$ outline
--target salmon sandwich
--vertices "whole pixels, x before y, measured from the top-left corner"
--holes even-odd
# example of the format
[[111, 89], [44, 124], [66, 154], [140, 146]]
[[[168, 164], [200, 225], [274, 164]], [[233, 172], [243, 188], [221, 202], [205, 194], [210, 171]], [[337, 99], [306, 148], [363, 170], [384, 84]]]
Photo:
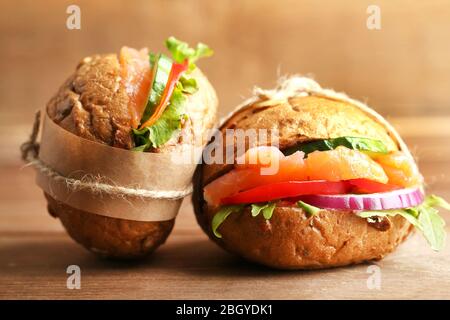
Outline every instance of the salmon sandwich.
[[[190, 48], [188, 44], [172, 37], [165, 41], [169, 54], [153, 53], [145, 49], [138, 50], [124, 46], [118, 54], [95, 55], [84, 58], [73, 73], [49, 102], [47, 106], [47, 114], [53, 123], [79, 137], [109, 147], [108, 151], [118, 148], [128, 150], [127, 155], [134, 153], [151, 153], [166, 154], [181, 151], [184, 145], [197, 145], [201, 148], [207, 141], [207, 131], [214, 126], [217, 109], [217, 99], [215, 91], [208, 80], [196, 65], [198, 59], [212, 55], [212, 50], [204, 44], [200, 43], [194, 48]], [[135, 258], [144, 256], [151, 252], [165, 241], [174, 226], [174, 218], [167, 220], [139, 220], [128, 219], [126, 210], [117, 217], [93, 213], [70, 205], [46, 192], [49, 213], [59, 219], [72, 237], [88, 249], [103, 256], [119, 258]], [[174, 172], [145, 172], [145, 177], [160, 176], [166, 174], [168, 178]], [[120, 170], [124, 176], [136, 169], [118, 165], [114, 170]], [[105, 156], [98, 165], [108, 165], [114, 157]], [[55, 146], [56, 153], [61, 151]], [[124, 154], [121, 149], [117, 153]]]
[[[256, 89], [254, 98], [246, 102], [222, 123], [217, 137], [226, 142], [216, 154], [231, 155], [225, 149], [231, 145], [234, 150], [232, 161], [209, 162], [199, 165], [195, 173], [193, 201], [198, 223], [211, 239], [225, 249], [248, 260], [272, 267], [284, 269], [304, 269], [334, 267], [380, 259], [395, 249], [415, 229], [421, 232], [433, 250], [441, 250], [445, 240], [444, 220], [439, 216], [436, 206], [450, 209], [449, 204], [437, 196], [425, 196], [422, 177], [414, 160], [402, 139], [389, 123], [369, 107], [342, 94], [322, 88], [309, 78], [292, 77], [281, 81], [280, 86], [273, 90]], [[230, 132], [250, 130], [277, 132], [276, 143], [271, 145], [263, 139], [226, 139]], [[243, 146], [237, 145], [239, 141], [245, 141]]]

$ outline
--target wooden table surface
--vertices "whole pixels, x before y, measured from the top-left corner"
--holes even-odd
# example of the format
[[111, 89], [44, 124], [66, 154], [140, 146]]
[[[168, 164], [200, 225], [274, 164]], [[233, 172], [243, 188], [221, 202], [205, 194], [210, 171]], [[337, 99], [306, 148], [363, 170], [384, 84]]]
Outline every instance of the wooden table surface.
[[[139, 263], [128, 263], [100, 260], [72, 241], [62, 228], [58, 220], [51, 218], [46, 211], [46, 206], [42, 193], [34, 183], [34, 171], [30, 168], [24, 168], [18, 159], [18, 144], [26, 138], [28, 127], [0, 126], [0, 226], [0, 299], [20, 298], [33, 299], [77, 299], [81, 298], [98, 299], [110, 298], [115, 299], [272, 299], [381, 299], [450, 298], [450, 244], [441, 253], [432, 252], [420, 235], [415, 234], [395, 252], [376, 264], [380, 267], [381, 289], [369, 289], [367, 285], [369, 264], [319, 271], [276, 271], [250, 264], [228, 254], [211, 243], [196, 224], [189, 199], [185, 200], [173, 231], [167, 242], [154, 255]], [[450, 199], [450, 150], [448, 143], [450, 136], [450, 118], [397, 118], [392, 120], [404, 136], [413, 151], [418, 157], [421, 170], [427, 179], [429, 191]], [[70, 265], [78, 265], [81, 269], [81, 290], [69, 290], [66, 286], [66, 268]], [[445, 213], [446, 222], [450, 225], [450, 215]]]

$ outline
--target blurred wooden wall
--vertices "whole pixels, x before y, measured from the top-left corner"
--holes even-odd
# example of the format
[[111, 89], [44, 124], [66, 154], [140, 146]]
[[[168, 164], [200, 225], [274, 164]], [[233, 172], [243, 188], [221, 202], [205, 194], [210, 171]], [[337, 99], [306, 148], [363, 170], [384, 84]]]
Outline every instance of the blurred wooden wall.
[[[83, 57], [94, 53], [117, 52], [123, 44], [139, 47], [147, 46], [153, 50], [163, 50], [163, 40], [172, 34], [193, 44], [201, 40], [215, 49], [215, 56], [200, 63], [219, 93], [221, 116], [249, 95], [253, 85], [273, 87], [278, 74], [295, 73], [312, 75], [325, 86], [346, 92], [355, 98], [362, 99], [387, 116], [433, 116], [450, 115], [450, 1], [435, 0], [427, 1], [376, 0], [381, 9], [382, 29], [373, 32], [366, 27], [367, 7], [375, 1], [349, 1], [239, 0], [191, 1], [185, 0], [117, 1], [1, 1], [0, 20], [0, 123], [3, 134], [24, 129], [17, 124], [30, 124], [33, 110], [45, 105], [50, 97]], [[75, 3], [81, 7], [82, 30], [67, 30], [66, 25], [66, 7]]]

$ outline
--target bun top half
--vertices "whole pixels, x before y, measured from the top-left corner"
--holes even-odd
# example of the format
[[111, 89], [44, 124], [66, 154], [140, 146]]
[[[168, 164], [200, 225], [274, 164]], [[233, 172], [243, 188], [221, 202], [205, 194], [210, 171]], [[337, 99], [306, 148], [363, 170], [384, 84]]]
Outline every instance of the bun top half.
[[108, 54], [106, 55], [96, 55], [84, 58], [78, 65], [75, 71], [64, 83], [47, 104], [47, 113], [51, 119], [65, 129], [83, 138], [113, 146], [128, 149], [132, 148], [131, 129], [131, 120], [128, 110], [128, 96], [124, 87], [120, 82], [120, 65], [116, 54]]
[[[116, 147], [130, 149], [134, 146], [131, 133], [131, 119], [128, 107], [129, 99], [125, 87], [121, 82], [121, 68], [117, 54], [106, 54], [86, 57], [78, 65], [75, 71], [63, 84], [47, 104], [47, 112], [50, 118], [61, 127], [83, 138]], [[177, 150], [183, 144], [204, 145], [207, 141], [207, 130], [213, 127], [216, 121], [218, 102], [216, 92], [204, 74], [197, 66], [188, 76], [196, 80], [199, 87], [198, 91], [188, 96], [184, 106], [187, 120], [182, 123], [181, 132], [156, 150], [158, 152], [168, 152]]]
[[[389, 151], [393, 151], [403, 149], [404, 142], [398, 140], [398, 136], [391, 126], [377, 114], [368, 110], [363, 110], [358, 106], [346, 101], [342, 101], [324, 96], [312, 95], [298, 95], [277, 103], [272, 103], [265, 101], [257, 100], [245, 105], [234, 112], [222, 125], [219, 129], [223, 139], [225, 139], [225, 129], [255, 129], [278, 130], [278, 147], [282, 150], [300, 143], [317, 140], [336, 138], [344, 136], [363, 137], [380, 140], [384, 143]], [[229, 164], [217, 164], [203, 165], [203, 175], [202, 184], [205, 185], [230, 170], [233, 165]], [[247, 145], [246, 149], [258, 145], [267, 145], [267, 140]]]

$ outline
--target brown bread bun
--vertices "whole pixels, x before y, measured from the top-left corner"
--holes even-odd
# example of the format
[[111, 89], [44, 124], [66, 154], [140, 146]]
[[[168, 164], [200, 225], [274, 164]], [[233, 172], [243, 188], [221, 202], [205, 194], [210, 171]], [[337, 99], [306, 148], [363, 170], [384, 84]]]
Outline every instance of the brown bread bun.
[[[218, 208], [208, 205], [203, 198], [203, 186], [232, 169], [233, 165], [227, 164], [198, 165], [194, 179], [194, 187], [193, 202], [198, 223], [211, 239], [225, 249], [246, 259], [275, 268], [296, 269], [322, 268], [346, 265], [381, 258], [396, 248], [411, 232], [413, 226], [400, 216], [390, 217], [384, 223], [390, 227], [386, 230], [371, 224], [348, 211], [336, 210], [321, 210], [319, 214], [310, 217], [300, 208], [277, 206], [270, 220], [265, 220], [261, 215], [253, 219], [248, 208], [230, 215], [220, 227], [221, 239], [214, 236], [211, 229], [211, 221]], [[253, 102], [236, 111], [220, 128], [223, 137], [226, 128], [241, 129], [279, 129], [279, 148], [283, 150], [298, 143], [319, 139], [327, 139], [345, 136], [366, 137], [381, 140], [390, 151], [399, 150], [404, 143], [399, 143], [390, 129], [371, 115], [350, 103], [314, 95], [290, 98], [285, 102], [259, 106], [259, 101]]]
[[[52, 120], [63, 128], [83, 138], [120, 148], [129, 149], [133, 146], [130, 117], [127, 109], [128, 97], [120, 80], [120, 65], [116, 54], [90, 56], [84, 59], [47, 105], [47, 113]], [[164, 243], [173, 228], [174, 220], [167, 221], [145, 222], [113, 218], [90, 213], [69, 206], [45, 194], [48, 201], [48, 210], [51, 215], [60, 219], [70, 236], [89, 250], [103, 256], [118, 258], [138, 258], [148, 254]], [[173, 138], [154, 152], [173, 152], [183, 143], [192, 144], [206, 142], [206, 130], [214, 126], [217, 109], [217, 99], [214, 89], [197, 67], [190, 76], [195, 77], [200, 89], [188, 99], [185, 108], [188, 118], [183, 125], [180, 135]], [[133, 170], [133, 168], [122, 168], [122, 170]]]

